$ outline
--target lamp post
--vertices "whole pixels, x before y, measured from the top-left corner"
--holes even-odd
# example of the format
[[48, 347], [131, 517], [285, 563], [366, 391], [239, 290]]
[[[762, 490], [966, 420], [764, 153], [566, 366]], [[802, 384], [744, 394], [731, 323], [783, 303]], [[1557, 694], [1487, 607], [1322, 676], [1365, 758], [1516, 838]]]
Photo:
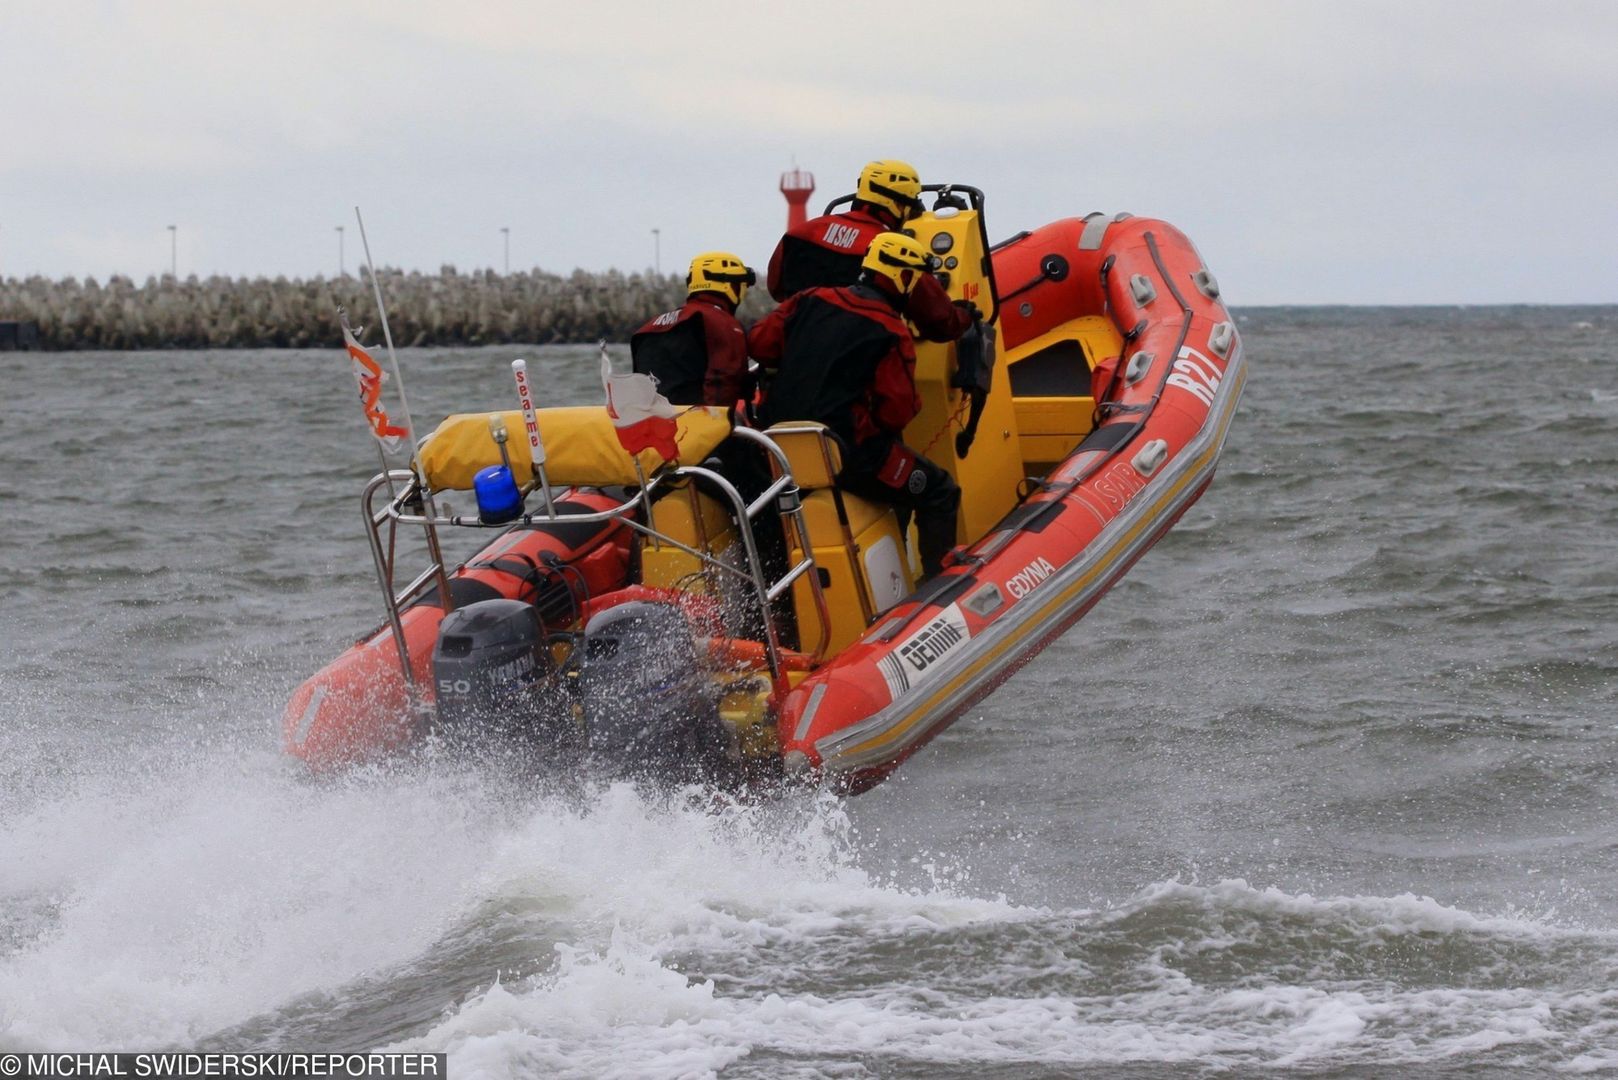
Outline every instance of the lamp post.
[[339, 255], [339, 279], [346, 277], [346, 264], [344, 250], [344, 226], [340, 225], [335, 227], [335, 231], [338, 239]]
[[171, 224], [165, 227], [171, 234], [171, 275], [177, 282], [177, 225]]
[[502, 226], [500, 230], [503, 236], [504, 248], [504, 274], [509, 276], [509, 226]]
[[660, 229], [655, 227], [651, 229], [654, 239], [654, 272], [660, 276]]

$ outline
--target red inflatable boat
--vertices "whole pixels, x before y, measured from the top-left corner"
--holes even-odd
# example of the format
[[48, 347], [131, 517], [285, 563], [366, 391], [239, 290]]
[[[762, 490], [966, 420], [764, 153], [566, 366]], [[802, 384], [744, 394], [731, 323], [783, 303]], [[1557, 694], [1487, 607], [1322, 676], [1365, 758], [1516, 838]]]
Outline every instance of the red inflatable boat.
[[[1211, 273], [1186, 237], [1160, 220], [1098, 214], [1058, 222], [990, 247], [976, 189], [940, 185], [933, 208], [910, 226], [942, 259], [941, 277], [952, 296], [975, 300], [991, 327], [978, 346], [918, 344], [917, 380], [924, 406], [905, 438], [954, 474], [963, 491], [958, 548], [945, 572], [916, 588], [914, 545], [889, 509], [838, 489], [841, 446], [817, 424], [735, 430], [719, 410], [688, 409], [678, 417], [678, 458], [624, 451], [603, 407], [537, 411], [535, 450], [503, 432], [525, 430], [522, 411], [453, 415], [421, 444], [416, 467], [378, 476], [366, 490], [366, 519], [389, 621], [297, 689], [284, 715], [286, 749], [321, 770], [395, 751], [424, 740], [515, 740], [542, 754], [743, 784], [794, 776], [857, 792], [876, 783], [1082, 616], [1164, 534], [1210, 483], [1243, 385], [1241, 342]], [[439, 503], [498, 464], [508, 468], [522, 504], [508, 521], [451, 515]], [[744, 494], [711, 455], [728, 438], [770, 463], [773, 485]], [[490, 528], [494, 539], [453, 571], [440, 553], [441, 531]], [[401, 585], [400, 530], [424, 537], [425, 570]], [[758, 531], [780, 521], [787, 558], [762, 555]]]

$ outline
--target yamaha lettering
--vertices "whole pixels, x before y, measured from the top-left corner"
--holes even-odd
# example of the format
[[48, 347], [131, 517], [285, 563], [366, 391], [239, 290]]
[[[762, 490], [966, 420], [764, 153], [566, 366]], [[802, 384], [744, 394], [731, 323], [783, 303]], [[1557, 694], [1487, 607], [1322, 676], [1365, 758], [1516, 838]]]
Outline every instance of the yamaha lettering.
[[536, 659], [532, 653], [524, 653], [503, 664], [490, 668], [488, 675], [490, 681], [497, 684], [516, 680], [532, 672], [536, 665]]

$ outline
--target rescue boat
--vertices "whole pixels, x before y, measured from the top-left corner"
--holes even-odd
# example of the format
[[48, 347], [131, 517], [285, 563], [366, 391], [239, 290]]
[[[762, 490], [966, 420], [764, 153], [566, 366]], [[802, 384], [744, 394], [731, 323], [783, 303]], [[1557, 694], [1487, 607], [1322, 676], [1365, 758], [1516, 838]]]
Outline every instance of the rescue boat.
[[[842, 447], [822, 426], [797, 422], [759, 431], [735, 424], [724, 410], [694, 407], [677, 416], [676, 455], [623, 449], [604, 406], [455, 414], [419, 443], [414, 468], [384, 471], [364, 488], [364, 515], [387, 621], [295, 690], [284, 713], [284, 748], [316, 770], [333, 769], [426, 742], [514, 741], [548, 757], [744, 786], [797, 778], [853, 794], [876, 784], [1084, 615], [1199, 497], [1211, 482], [1244, 384], [1242, 344], [1213, 275], [1183, 233], [1161, 220], [1117, 214], [1064, 219], [991, 246], [978, 189], [931, 184], [932, 208], [906, 226], [937, 256], [946, 291], [983, 311], [983, 332], [946, 345], [917, 342], [916, 380], [923, 403], [904, 440], [953, 474], [962, 491], [957, 547], [942, 573], [918, 586], [915, 547], [892, 509], [838, 489]], [[515, 506], [456, 515], [444, 503], [499, 466], [511, 475]], [[770, 465], [768, 488], [745, 495], [714, 455], [722, 443], [744, 446]], [[493, 539], [453, 570], [442, 553], [442, 531], [490, 529]], [[422, 536], [425, 567], [405, 581], [400, 530]], [[779, 522], [787, 557], [770, 559], [762, 537]], [[533, 443], [508, 436], [533, 424]]]

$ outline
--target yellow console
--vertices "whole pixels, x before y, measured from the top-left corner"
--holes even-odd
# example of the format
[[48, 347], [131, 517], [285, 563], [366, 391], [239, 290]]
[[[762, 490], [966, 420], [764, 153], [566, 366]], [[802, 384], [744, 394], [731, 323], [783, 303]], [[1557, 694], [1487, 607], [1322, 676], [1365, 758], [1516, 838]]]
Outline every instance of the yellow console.
[[[957, 344], [939, 344], [916, 340], [916, 381], [923, 408], [905, 430], [905, 443], [951, 473], [962, 491], [957, 540], [964, 545], [982, 536], [1016, 504], [1018, 486], [1025, 474], [1007, 367], [996, 358], [990, 390], [974, 441], [963, 456], [957, 452], [956, 437], [969, 419], [969, 395], [950, 385], [957, 368]], [[972, 300], [988, 320], [996, 311], [988, 274], [988, 257], [978, 210], [928, 211], [904, 227], [941, 259], [940, 276], [951, 299]]]

